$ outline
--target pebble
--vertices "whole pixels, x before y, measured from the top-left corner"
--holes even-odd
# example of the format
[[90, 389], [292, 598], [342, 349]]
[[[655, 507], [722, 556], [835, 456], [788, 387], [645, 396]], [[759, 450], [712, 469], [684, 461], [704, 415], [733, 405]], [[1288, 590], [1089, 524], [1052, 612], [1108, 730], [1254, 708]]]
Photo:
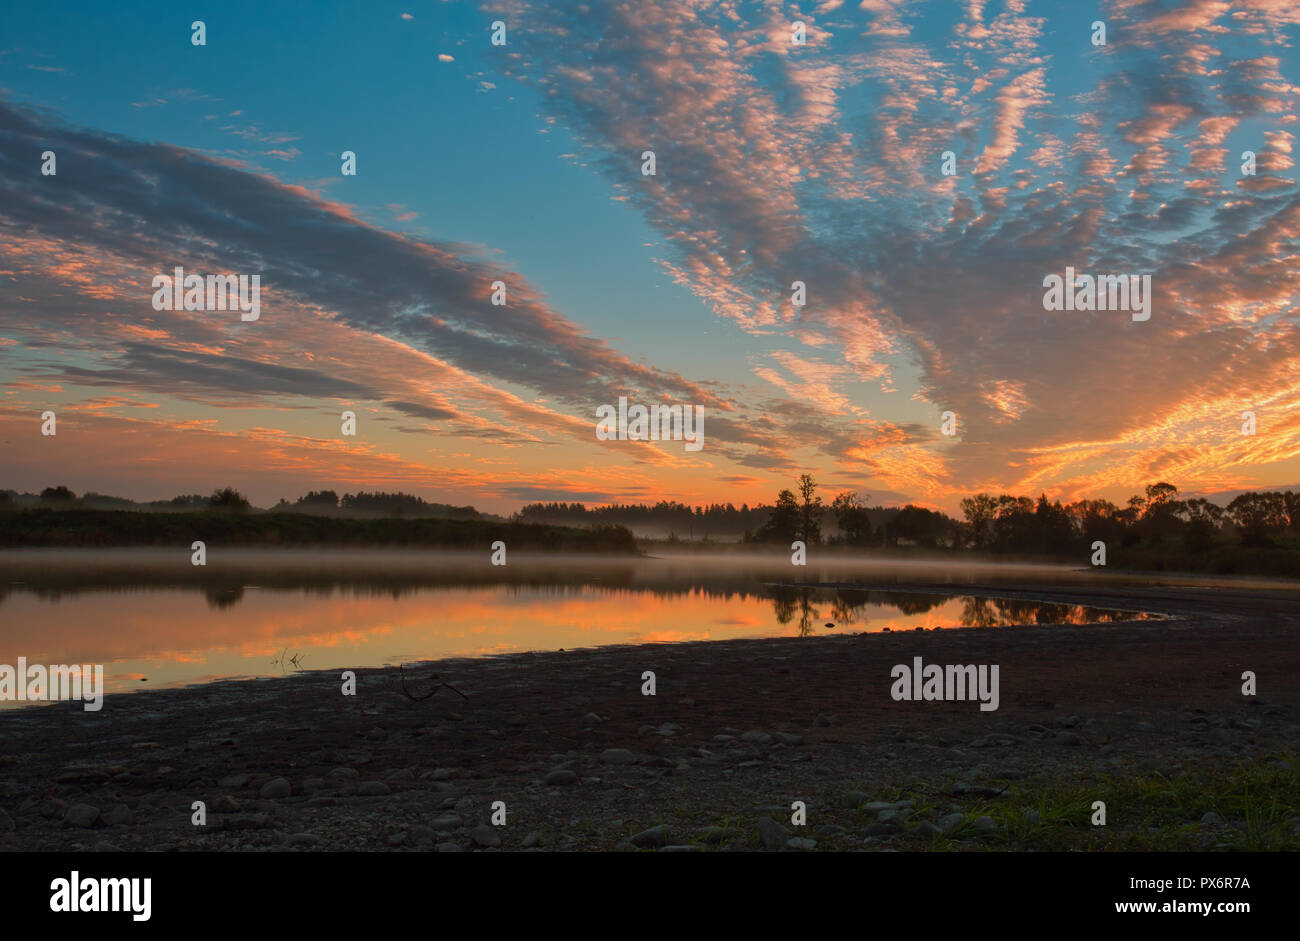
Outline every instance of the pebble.
[[212, 802], [210, 809], [214, 812], [219, 813], [236, 813], [240, 811], [241, 805], [232, 797], [228, 795], [222, 795]]
[[973, 822], [974, 829], [983, 832], [992, 832], [997, 830], [998, 826], [995, 820], [991, 816], [983, 815], [976, 818]]
[[758, 730], [752, 730], [742, 734], [741, 739], [746, 742], [751, 744], [762, 745], [770, 744], [773, 740], [773, 736], [768, 733]]
[[218, 780], [217, 784], [221, 787], [237, 789], [245, 787], [251, 779], [250, 775], [245, 773], [241, 773], [224, 777]]
[[100, 810], [92, 805], [78, 803], [69, 807], [64, 815], [64, 822], [69, 825], [84, 828], [91, 828], [100, 822]]
[[953, 813], [940, 818], [937, 822], [937, 827], [943, 834], [947, 835], [952, 833], [966, 821], [966, 815], [963, 813]]
[[664, 826], [659, 825], [637, 833], [630, 838], [630, 842], [637, 847], [665, 847], [668, 843], [667, 831]]
[[794, 837], [786, 841], [787, 848], [799, 851], [810, 851], [816, 848], [817, 844], [816, 840], [809, 838]]
[[263, 785], [259, 792], [261, 798], [266, 799], [285, 798], [291, 795], [292, 789], [289, 781], [282, 777], [278, 777], [272, 779]]
[[526, 849], [533, 847], [539, 844], [541, 840], [541, 835], [539, 831], [532, 831], [527, 834], [522, 842], [522, 847]]
[[486, 824], [481, 824], [470, 831], [470, 837], [475, 844], [481, 847], [499, 847], [501, 844], [501, 838], [496, 828]]
[[700, 837], [704, 842], [712, 844], [720, 843], [724, 841], [730, 831], [726, 828], [717, 826], [709, 826], [702, 832]]
[[391, 789], [387, 784], [382, 781], [368, 781], [360, 784], [357, 789], [358, 796], [383, 796], [391, 794]]
[[778, 849], [785, 845], [791, 836], [788, 830], [769, 817], [763, 815], [758, 822], [760, 840], [767, 849]]
[[1207, 826], [1220, 826], [1224, 824], [1224, 818], [1218, 812], [1211, 811], [1204, 814], [1201, 819], [1201, 824]]
[[633, 764], [636, 760], [636, 755], [628, 749], [620, 748], [610, 748], [603, 751], [600, 756], [601, 761], [608, 764]]
[[577, 783], [578, 777], [574, 771], [566, 769], [557, 769], [550, 772], [545, 776], [544, 783], [551, 786], [558, 786], [569, 785]]
[[932, 838], [943, 835], [944, 831], [934, 824], [928, 821], [922, 821], [915, 826], [912, 832], [919, 836]]
[[781, 732], [772, 733], [777, 741], [788, 746], [797, 746], [803, 744], [804, 740], [803, 736], [797, 734]]
[[690, 853], [695, 853], [702, 852], [703, 848], [700, 844], [674, 844], [662, 847], [660, 852], [669, 853], [675, 852]]
[[135, 818], [131, 809], [124, 804], [117, 804], [111, 808], [103, 815], [103, 819], [106, 824], [113, 826], [134, 824]]

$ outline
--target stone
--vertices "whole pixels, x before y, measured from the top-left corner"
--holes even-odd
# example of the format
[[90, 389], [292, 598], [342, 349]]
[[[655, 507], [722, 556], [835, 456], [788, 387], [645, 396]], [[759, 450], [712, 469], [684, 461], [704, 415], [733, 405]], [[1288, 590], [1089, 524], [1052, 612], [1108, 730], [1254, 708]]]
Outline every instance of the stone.
[[574, 771], [566, 769], [557, 769], [548, 773], [543, 780], [545, 784], [551, 786], [563, 786], [577, 783], [578, 777]]
[[1225, 822], [1223, 817], [1216, 812], [1211, 811], [1204, 814], [1201, 819], [1201, 824], [1207, 826], [1222, 826]]
[[602, 763], [624, 765], [636, 763], [636, 755], [628, 749], [618, 748], [605, 749], [600, 756]]
[[742, 734], [741, 739], [749, 744], [760, 745], [769, 745], [773, 740], [773, 736], [768, 733], [758, 730], [752, 730]]
[[539, 831], [532, 831], [527, 834], [521, 844], [523, 848], [527, 849], [538, 845], [541, 840], [541, 835]]
[[809, 838], [793, 837], [786, 842], [787, 848], [798, 851], [810, 851], [816, 848], [817, 844], [816, 840]]
[[946, 815], [937, 821], [937, 826], [944, 835], [948, 835], [954, 832], [966, 822], [966, 814], [958, 812]]
[[974, 819], [972, 823], [973, 828], [978, 831], [986, 833], [995, 831], [999, 828], [996, 822], [992, 817], [986, 815], [982, 815]]
[[68, 825], [83, 828], [94, 828], [100, 821], [100, 810], [94, 806], [82, 803], [78, 803], [69, 807], [64, 815], [64, 823]]
[[797, 734], [781, 732], [772, 733], [777, 741], [788, 746], [797, 746], [803, 744], [804, 740], [803, 736]]
[[360, 784], [357, 789], [358, 796], [383, 796], [391, 794], [391, 788], [384, 781], [368, 781]]
[[238, 813], [241, 809], [241, 805], [232, 797], [228, 795], [222, 795], [213, 801], [209, 809], [216, 813]]
[[849, 791], [844, 796], [841, 801], [842, 806], [849, 809], [855, 809], [869, 803], [869, 795], [859, 791]]
[[472, 841], [477, 845], [485, 848], [501, 846], [501, 838], [495, 827], [485, 824], [480, 824], [471, 830], [469, 835]]
[[111, 826], [122, 826], [134, 824], [135, 820], [134, 814], [129, 807], [124, 804], [117, 804], [112, 807], [102, 816], [105, 823]]
[[703, 848], [700, 844], [674, 844], [662, 847], [659, 851], [666, 853], [678, 852], [685, 853], [695, 853], [702, 852]]
[[787, 829], [768, 816], [762, 816], [758, 822], [760, 841], [767, 849], [779, 849], [784, 846], [791, 835]]
[[923, 821], [915, 825], [912, 831], [915, 835], [932, 839], [943, 835], [944, 831], [934, 824], [928, 821]]
[[239, 789], [245, 787], [251, 779], [250, 775], [246, 773], [241, 773], [223, 777], [217, 781], [218, 786], [225, 788]]
[[290, 782], [286, 779], [282, 777], [276, 777], [265, 783], [259, 791], [260, 798], [267, 799], [285, 798], [291, 796], [292, 790]]
[[637, 847], [663, 847], [668, 845], [668, 837], [666, 829], [662, 824], [637, 833], [630, 838], [630, 842]]

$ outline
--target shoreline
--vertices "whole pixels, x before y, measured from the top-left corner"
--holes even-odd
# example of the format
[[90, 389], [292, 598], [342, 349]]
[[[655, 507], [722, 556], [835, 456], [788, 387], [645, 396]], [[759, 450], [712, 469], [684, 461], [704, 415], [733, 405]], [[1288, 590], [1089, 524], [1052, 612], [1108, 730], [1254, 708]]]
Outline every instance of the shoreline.
[[[1300, 737], [1300, 596], [1290, 592], [1187, 592], [1181, 587], [1071, 585], [1031, 592], [1086, 597], [1088, 605], [1170, 609], [1176, 619], [614, 646], [422, 662], [404, 670], [410, 689], [423, 696], [435, 672], [468, 698], [444, 690], [418, 703], [395, 688], [396, 669], [356, 670], [358, 696], [342, 696], [335, 671], [139, 692], [108, 699], [99, 714], [65, 702], [0, 713], [0, 850], [467, 850], [604, 850], [682, 846], [691, 850], [1017, 849], [1086, 848], [1235, 848], [1250, 832], [1209, 784], [1202, 803], [1156, 829], [1133, 817], [1128, 783], [1150, 775], [1265, 774], [1286, 815], [1269, 831], [1279, 848], [1297, 849], [1300, 810], [1293, 750]], [[928, 663], [992, 663], [1001, 666], [1001, 707], [983, 713], [974, 702], [896, 702], [890, 698], [890, 668], [918, 656]], [[1111, 823], [1092, 828], [1066, 786], [1111, 798]], [[1259, 696], [1242, 697], [1240, 673], [1250, 668], [1259, 676]], [[190, 823], [192, 801], [207, 803], [207, 826]], [[793, 801], [806, 804], [807, 826], [791, 824]], [[491, 826], [495, 801], [506, 804], [506, 826]], [[640, 692], [646, 670], [656, 673], [656, 696]], [[1212, 811], [1225, 817], [1222, 826], [1198, 822]]]

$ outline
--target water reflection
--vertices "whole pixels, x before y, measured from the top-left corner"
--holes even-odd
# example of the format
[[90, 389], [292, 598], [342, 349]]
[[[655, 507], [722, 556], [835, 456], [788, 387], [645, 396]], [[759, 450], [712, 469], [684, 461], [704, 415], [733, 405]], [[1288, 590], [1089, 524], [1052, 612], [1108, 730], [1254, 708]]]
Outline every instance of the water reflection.
[[949, 565], [922, 572], [862, 564], [809, 566], [808, 580], [937, 583], [936, 592], [868, 590], [772, 584], [769, 580], [789, 577], [789, 566], [762, 560], [716, 565], [698, 560], [521, 560], [503, 569], [476, 557], [417, 554], [234, 556], [206, 570], [139, 553], [73, 557], [0, 558], [0, 663], [103, 663], [108, 692], [203, 682], [225, 677], [278, 675], [304, 664], [312, 669], [343, 669], [440, 658], [606, 645], [851, 632], [1101, 621], [1136, 616], [1073, 606], [971, 596], [960, 589], [963, 579], [995, 584], [1005, 573], [954, 573]]

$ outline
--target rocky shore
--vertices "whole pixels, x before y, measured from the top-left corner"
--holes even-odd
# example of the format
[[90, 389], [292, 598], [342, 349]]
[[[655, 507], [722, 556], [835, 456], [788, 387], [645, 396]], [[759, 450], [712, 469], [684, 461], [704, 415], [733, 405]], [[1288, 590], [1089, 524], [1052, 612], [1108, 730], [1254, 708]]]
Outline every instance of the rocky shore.
[[[111, 696], [98, 714], [64, 703], [0, 712], [0, 850], [309, 851], [617, 850], [666, 852], [978, 849], [1300, 849], [1300, 796], [1294, 750], [1300, 739], [1300, 591], [1074, 584], [1018, 591], [999, 586], [984, 593], [1150, 611], [1166, 620], [839, 635], [832, 627], [817, 637], [571, 650], [406, 666], [407, 691], [421, 697], [442, 680], [454, 686], [419, 701], [403, 693], [396, 670], [357, 670], [356, 696], [344, 696], [337, 671]], [[933, 664], [997, 664], [1002, 678], [999, 709], [981, 712], [976, 702], [894, 702], [890, 668], [918, 656]], [[1242, 695], [1242, 672], [1257, 674], [1258, 695]], [[1093, 825], [1094, 800], [1106, 803], [1106, 825]], [[645, 671], [655, 673], [656, 695], [642, 695]], [[1263, 811], [1249, 803], [1261, 789], [1270, 795]], [[204, 803], [206, 823], [195, 824], [195, 801]]]

